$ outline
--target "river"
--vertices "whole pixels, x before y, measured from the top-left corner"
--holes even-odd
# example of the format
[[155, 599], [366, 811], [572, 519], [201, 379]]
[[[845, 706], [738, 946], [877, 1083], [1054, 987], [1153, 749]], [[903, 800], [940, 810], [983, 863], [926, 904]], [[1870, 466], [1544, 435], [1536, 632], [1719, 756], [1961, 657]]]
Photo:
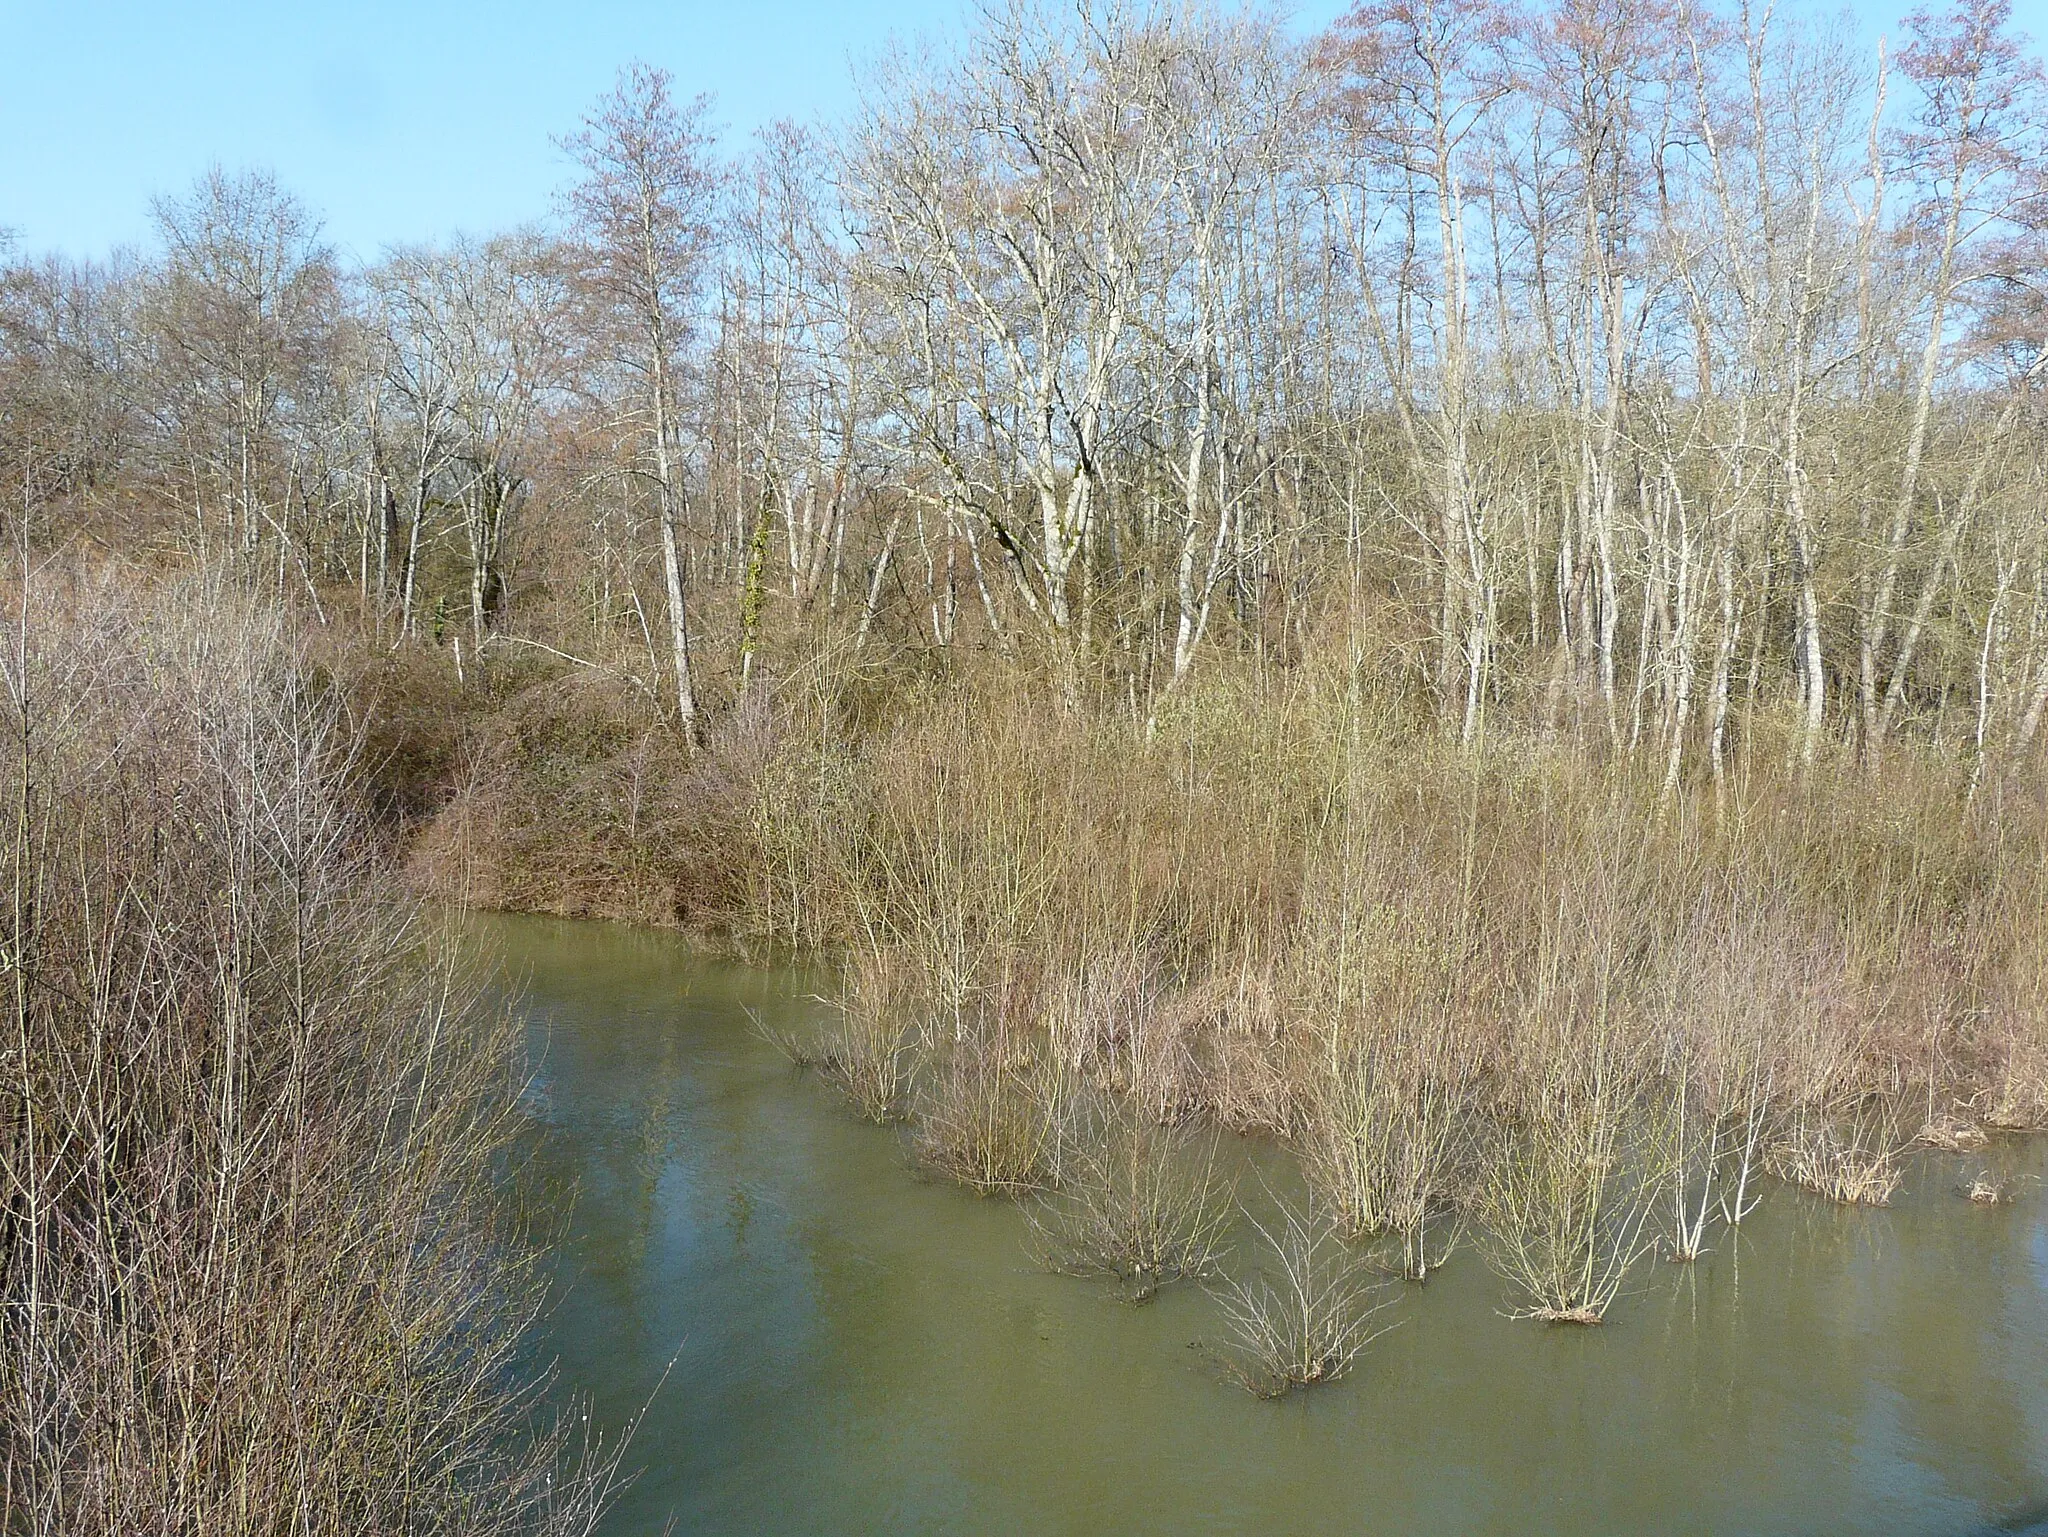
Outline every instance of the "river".
[[558, 1392], [614, 1429], [646, 1409], [627, 1460], [644, 1470], [611, 1519], [610, 1532], [761, 1533], [1401, 1533], [1500, 1534], [2048, 1532], [2048, 1230], [2040, 1140], [2002, 1152], [2031, 1181], [2014, 1204], [1979, 1208], [1955, 1193], [1970, 1159], [1927, 1155], [1890, 1209], [1845, 1210], [1785, 1189], [1695, 1265], [1647, 1264], [1601, 1328], [1552, 1327], [1503, 1317], [1504, 1289], [1468, 1247], [1424, 1288], [1394, 1288], [1387, 1332], [1344, 1381], [1265, 1403], [1222, 1381], [1200, 1346], [1220, 1331], [1212, 1299], [1185, 1285], [1134, 1308], [1101, 1287], [1034, 1270], [1017, 1209], [917, 1178], [895, 1133], [858, 1121], [816, 1077], [799, 1073], [749, 1028], [750, 1014], [789, 1024], [821, 1010], [822, 973], [717, 961], [677, 938], [606, 925], [495, 917], [473, 920], [477, 940], [501, 955], [538, 1062], [530, 1092], [536, 1191], [565, 1215], [550, 1259], [558, 1292], [537, 1348], [559, 1364]]

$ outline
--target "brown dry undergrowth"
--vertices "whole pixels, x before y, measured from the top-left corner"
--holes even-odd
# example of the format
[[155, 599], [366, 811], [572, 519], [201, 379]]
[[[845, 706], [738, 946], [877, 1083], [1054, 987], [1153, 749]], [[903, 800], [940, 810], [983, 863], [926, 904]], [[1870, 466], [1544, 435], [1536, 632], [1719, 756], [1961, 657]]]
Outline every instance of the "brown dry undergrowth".
[[878, 681], [873, 668], [833, 678], [827, 658], [785, 682], [777, 712], [629, 795], [645, 755], [621, 725], [574, 763], [548, 757], [544, 776], [507, 748], [521, 717], [477, 732], [462, 790], [417, 848], [415, 870], [438, 889], [563, 910], [608, 910], [578, 895], [573, 860], [604, 849], [615, 909], [843, 954], [849, 1007], [843, 1039], [820, 1048], [866, 1114], [909, 1117], [922, 1161], [985, 1192], [1058, 1185], [1072, 1140], [1066, 1107], [1102, 1093], [1167, 1126], [1197, 1117], [1290, 1144], [1329, 1218], [1407, 1276], [1424, 1278], [1459, 1231], [1475, 1227], [1523, 1313], [1594, 1321], [1645, 1252], [1690, 1258], [1756, 1204], [1766, 1170], [1843, 1201], [1886, 1200], [1918, 1126], [1956, 1136], [2048, 1125], [2048, 901], [2040, 785], [1998, 784], [1968, 801], [1963, 773], [1931, 750], [1898, 746], [1883, 764], [1799, 767], [1787, 743], [1762, 735], [1742, 745], [1724, 782], [1687, 785], [1674, 797], [1596, 742], [1503, 726], [1479, 749], [1448, 746], [1404, 701], [1339, 666], [1258, 679], [1215, 668], [1150, 733], [1114, 711], [1067, 711], [1012, 675]]

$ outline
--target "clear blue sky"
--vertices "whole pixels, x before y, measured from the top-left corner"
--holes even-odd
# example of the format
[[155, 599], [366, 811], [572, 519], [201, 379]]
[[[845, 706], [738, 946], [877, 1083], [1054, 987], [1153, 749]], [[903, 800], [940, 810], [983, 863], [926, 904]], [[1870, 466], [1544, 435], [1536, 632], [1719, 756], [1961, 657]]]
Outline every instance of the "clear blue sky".
[[[638, 57], [671, 69], [682, 92], [711, 91], [733, 141], [776, 118], [832, 115], [851, 103], [849, 61], [876, 52], [893, 36], [943, 35], [960, 25], [962, 0], [446, 0], [360, 0], [347, 4], [235, 0], [0, 0], [0, 227], [12, 227], [24, 248], [92, 255], [148, 239], [150, 197], [183, 190], [208, 164], [267, 167], [325, 218], [328, 237], [340, 250], [371, 258], [385, 245], [495, 228], [542, 216], [566, 168], [554, 144], [627, 61]], [[2038, 41], [2048, 39], [2048, 0], [2015, 0], [2019, 20]], [[1299, 23], [1318, 25], [1348, 7], [1340, 0], [1298, 0]], [[1853, 0], [1874, 24], [1889, 24], [1895, 8], [1883, 0]]]

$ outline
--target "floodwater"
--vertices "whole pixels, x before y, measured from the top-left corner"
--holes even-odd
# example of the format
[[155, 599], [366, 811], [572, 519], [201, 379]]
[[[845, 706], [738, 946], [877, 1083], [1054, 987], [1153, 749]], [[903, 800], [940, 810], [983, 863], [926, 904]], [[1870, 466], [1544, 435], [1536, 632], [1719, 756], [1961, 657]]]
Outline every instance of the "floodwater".
[[1199, 1345], [1220, 1330], [1212, 1300], [1186, 1285], [1134, 1308], [1099, 1286], [1034, 1271], [1017, 1209], [916, 1178], [896, 1134], [856, 1120], [820, 1080], [797, 1072], [750, 1028], [750, 1013], [787, 1024], [819, 1012], [820, 974], [713, 961], [680, 940], [610, 926], [489, 917], [474, 932], [503, 955], [540, 1061], [531, 1092], [539, 1192], [568, 1212], [553, 1260], [560, 1285], [539, 1349], [559, 1363], [560, 1393], [615, 1429], [646, 1409], [628, 1460], [643, 1469], [608, 1530], [750, 1533], [1362, 1533], [1531, 1534], [2048, 1532], [2048, 1212], [2039, 1142], [1994, 1153], [2035, 1178], [2012, 1205], [1979, 1208], [1956, 1193], [1983, 1157], [1929, 1156], [1891, 1209], [1845, 1211], [1786, 1189], [1696, 1265], [1646, 1265], [1599, 1329], [1508, 1320], [1503, 1288], [1468, 1248], [1424, 1288], [1395, 1289], [1386, 1333], [1345, 1380], [1271, 1403], [1222, 1382]]

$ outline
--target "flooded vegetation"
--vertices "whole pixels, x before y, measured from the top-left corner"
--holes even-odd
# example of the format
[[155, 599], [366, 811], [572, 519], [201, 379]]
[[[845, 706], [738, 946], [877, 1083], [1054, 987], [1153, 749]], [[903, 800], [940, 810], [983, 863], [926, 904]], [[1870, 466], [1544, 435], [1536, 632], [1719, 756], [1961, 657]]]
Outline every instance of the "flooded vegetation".
[[[925, 1178], [905, 1135], [861, 1120], [750, 1028], [751, 1015], [803, 1036], [831, 1026], [819, 972], [735, 965], [668, 937], [597, 924], [504, 918], [474, 921], [476, 943], [513, 959], [519, 1009], [540, 1064], [528, 1095], [539, 1198], [576, 1202], [552, 1264], [558, 1291], [537, 1347], [614, 1422], [652, 1405], [632, 1451], [645, 1470], [609, 1530], [654, 1531], [672, 1510], [682, 1531], [1251, 1529], [1620, 1534], [1688, 1531], [1936, 1534], [2027, 1529], [2048, 1502], [2048, 1231], [2037, 1142], [1914, 1155], [1888, 1207], [1846, 1207], [1759, 1175], [1770, 1192], [1738, 1231], [1722, 1231], [1691, 1261], [1640, 1266], [1597, 1330], [1519, 1322], [1520, 1293], [1462, 1245], [1423, 1288], [1374, 1276], [1372, 1341], [1338, 1380], [1269, 1404], [1248, 1398], [1216, 1362], [1232, 1345], [1230, 1294], [1171, 1284], [1137, 1307], [1118, 1276], [1080, 1280], [1043, 1269], [1028, 1209]], [[1217, 1165], [1243, 1171], [1234, 1191], [1285, 1246], [1283, 1207], [1301, 1195], [1260, 1147], [1225, 1141]], [[1235, 1218], [1215, 1262], [1251, 1287], [1286, 1284], [1264, 1238]], [[1973, 1205], [1962, 1187], [1988, 1169], [2017, 1192], [2009, 1205]]]

